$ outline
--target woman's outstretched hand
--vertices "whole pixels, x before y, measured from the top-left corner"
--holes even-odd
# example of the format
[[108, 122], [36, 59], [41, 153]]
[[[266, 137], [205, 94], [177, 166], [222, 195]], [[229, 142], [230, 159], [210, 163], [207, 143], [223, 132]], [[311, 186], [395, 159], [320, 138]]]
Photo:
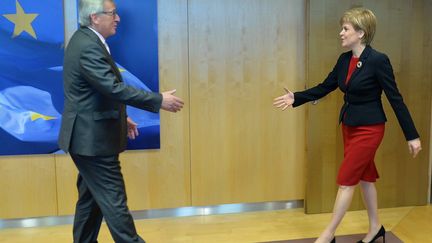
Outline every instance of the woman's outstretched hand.
[[284, 88], [286, 94], [278, 97], [274, 99], [274, 101], [273, 105], [277, 108], [281, 108], [282, 110], [283, 111], [289, 107], [294, 103], [294, 94], [286, 88]]
[[419, 138], [415, 139], [408, 141], [408, 146], [410, 154], [412, 154], [413, 158], [415, 158], [420, 151], [421, 150], [422, 150], [421, 146], [421, 142]]

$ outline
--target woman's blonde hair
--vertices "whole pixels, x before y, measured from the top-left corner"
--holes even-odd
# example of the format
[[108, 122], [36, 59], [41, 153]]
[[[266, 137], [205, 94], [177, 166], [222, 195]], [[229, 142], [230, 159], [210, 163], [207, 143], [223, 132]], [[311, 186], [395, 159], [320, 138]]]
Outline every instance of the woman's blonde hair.
[[364, 8], [358, 7], [360, 8], [353, 8], [346, 11], [340, 19], [340, 24], [349, 23], [353, 26], [356, 31], [362, 30], [365, 33], [362, 39], [362, 43], [369, 45], [372, 41], [375, 33], [376, 27], [376, 18], [374, 14], [371, 10]]

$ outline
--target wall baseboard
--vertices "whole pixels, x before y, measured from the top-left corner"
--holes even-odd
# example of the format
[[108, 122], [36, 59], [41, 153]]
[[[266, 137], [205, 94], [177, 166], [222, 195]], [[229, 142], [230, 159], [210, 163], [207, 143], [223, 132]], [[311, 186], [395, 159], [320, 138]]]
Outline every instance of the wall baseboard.
[[[199, 216], [224, 214], [263, 211], [279, 210], [297, 208], [302, 208], [304, 203], [303, 200], [294, 200], [290, 201], [265, 202], [255, 203], [225, 204], [219, 205], [203, 206], [162, 209], [158, 209], [134, 211], [132, 213], [134, 220], [149, 219], [159, 218], [176, 217]], [[0, 229], [13, 228], [42, 227], [47, 226], [55, 226], [60, 225], [73, 224], [74, 215], [70, 215], [68, 216], [56, 216], [32, 218], [8, 219], [0, 220]]]

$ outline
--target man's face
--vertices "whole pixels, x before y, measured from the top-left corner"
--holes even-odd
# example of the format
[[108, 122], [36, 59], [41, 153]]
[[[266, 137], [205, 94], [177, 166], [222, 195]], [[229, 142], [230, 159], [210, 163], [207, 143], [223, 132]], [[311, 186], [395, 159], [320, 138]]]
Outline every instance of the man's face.
[[117, 26], [120, 21], [120, 18], [116, 11], [116, 7], [114, 3], [110, 1], [105, 1], [104, 4], [104, 11], [101, 13], [94, 14], [91, 16], [93, 24], [92, 25], [95, 29], [97, 31], [105, 38], [107, 38], [115, 34]]

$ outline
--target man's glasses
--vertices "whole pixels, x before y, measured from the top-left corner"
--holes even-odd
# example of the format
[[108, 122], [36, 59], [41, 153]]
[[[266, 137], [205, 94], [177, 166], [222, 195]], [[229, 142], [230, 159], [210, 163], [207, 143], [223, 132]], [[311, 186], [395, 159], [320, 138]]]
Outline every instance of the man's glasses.
[[118, 15], [117, 11], [116, 10], [115, 8], [114, 10], [110, 11], [103, 11], [98, 13], [101, 14], [106, 14], [106, 15], [114, 17]]

